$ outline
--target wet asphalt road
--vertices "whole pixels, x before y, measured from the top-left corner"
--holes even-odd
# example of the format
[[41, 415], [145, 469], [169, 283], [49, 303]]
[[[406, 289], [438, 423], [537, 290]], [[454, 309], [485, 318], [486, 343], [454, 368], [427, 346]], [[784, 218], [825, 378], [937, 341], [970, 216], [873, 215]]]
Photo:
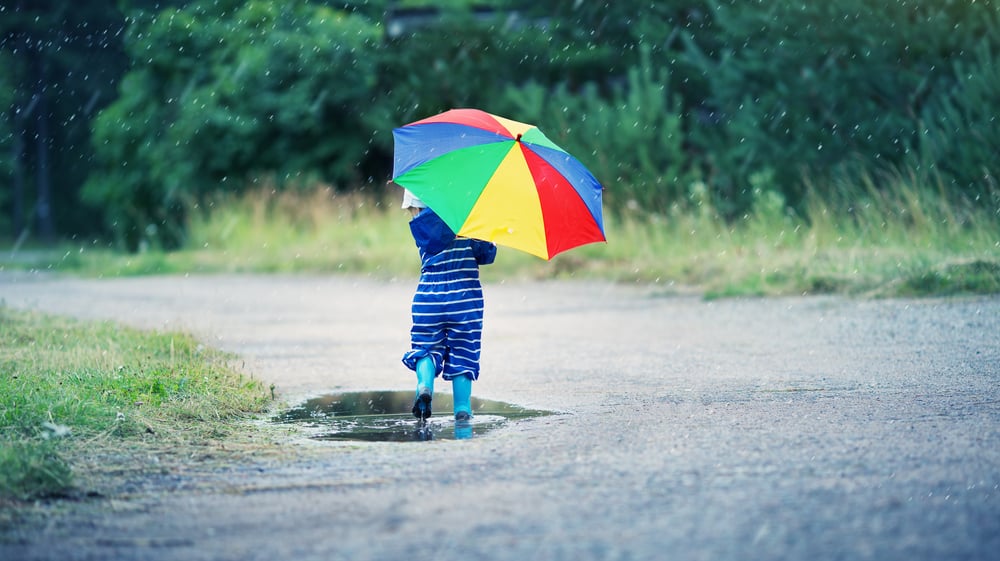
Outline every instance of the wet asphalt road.
[[[487, 284], [482, 380], [473, 389], [480, 396], [562, 414], [526, 420], [473, 440], [401, 443], [292, 443], [319, 448], [306, 460], [235, 466], [191, 480], [152, 479], [129, 497], [109, 501], [101, 512], [71, 509], [40, 527], [13, 527], [0, 542], [0, 559], [311, 560], [479, 559], [516, 560], [760, 559], [997, 560], [1000, 553], [1000, 297], [936, 300], [863, 300], [823, 297], [705, 301], [693, 296], [671, 295], [661, 287], [556, 282]], [[221, 276], [81, 280], [6, 274], [0, 277], [0, 297], [8, 306], [120, 321], [144, 327], [184, 330], [243, 357], [246, 369], [271, 382], [291, 402], [333, 391], [409, 388], [412, 376], [398, 361], [407, 345], [411, 281], [387, 282], [344, 277]]]

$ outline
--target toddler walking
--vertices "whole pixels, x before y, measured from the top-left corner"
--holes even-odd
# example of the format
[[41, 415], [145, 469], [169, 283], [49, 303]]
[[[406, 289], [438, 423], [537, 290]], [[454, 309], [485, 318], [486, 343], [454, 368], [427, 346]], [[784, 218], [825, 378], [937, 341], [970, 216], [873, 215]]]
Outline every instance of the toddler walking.
[[410, 228], [421, 257], [421, 273], [412, 304], [411, 350], [405, 353], [402, 359], [403, 364], [416, 373], [417, 381], [413, 415], [422, 421], [431, 416], [434, 381], [439, 374], [443, 380], [452, 382], [455, 421], [468, 422], [472, 417], [471, 400], [472, 382], [478, 378], [484, 303], [479, 276], [479, 266], [493, 263], [497, 249], [493, 243], [456, 236], [443, 220], [405, 188], [402, 207], [411, 211]]

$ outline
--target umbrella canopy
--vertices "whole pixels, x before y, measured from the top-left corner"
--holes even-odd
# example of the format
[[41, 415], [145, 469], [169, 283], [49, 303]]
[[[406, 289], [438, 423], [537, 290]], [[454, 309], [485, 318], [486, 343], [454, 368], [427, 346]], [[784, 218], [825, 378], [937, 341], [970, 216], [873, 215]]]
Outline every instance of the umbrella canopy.
[[490, 241], [548, 259], [563, 251], [588, 243], [605, 241], [602, 213], [602, 186], [580, 162], [549, 140], [537, 127], [473, 109], [454, 109], [393, 130], [395, 148], [393, 182], [409, 190], [440, 216], [457, 235]]

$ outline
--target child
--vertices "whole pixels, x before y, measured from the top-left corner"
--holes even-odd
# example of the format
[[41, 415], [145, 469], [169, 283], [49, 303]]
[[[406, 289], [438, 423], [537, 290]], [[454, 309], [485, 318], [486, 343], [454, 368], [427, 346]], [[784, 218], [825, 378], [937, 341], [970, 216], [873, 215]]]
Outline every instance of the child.
[[478, 266], [493, 263], [497, 247], [489, 242], [459, 237], [439, 217], [408, 190], [404, 190], [403, 208], [411, 211], [410, 228], [419, 251], [422, 264], [420, 278], [412, 303], [411, 350], [403, 355], [402, 363], [417, 373], [417, 383], [413, 414], [422, 421], [430, 416], [434, 379], [440, 374], [443, 379], [452, 381], [455, 421], [468, 422], [471, 418], [471, 383], [478, 378], [483, 312], [483, 299]]

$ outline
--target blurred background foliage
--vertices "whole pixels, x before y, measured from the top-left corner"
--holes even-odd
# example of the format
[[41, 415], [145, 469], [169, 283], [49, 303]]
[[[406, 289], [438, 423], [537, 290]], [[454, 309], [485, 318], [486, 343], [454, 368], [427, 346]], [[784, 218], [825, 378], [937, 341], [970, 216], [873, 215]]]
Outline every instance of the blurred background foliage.
[[867, 192], [890, 188], [895, 177], [914, 177], [957, 205], [1000, 207], [996, 173], [1000, 143], [1000, 4], [987, 0], [801, 2], [786, 0], [449, 1], [191, 0], [4, 0], [0, 5], [0, 109], [0, 227], [14, 239], [102, 235], [125, 249], [182, 247], [188, 237], [193, 210], [222, 194], [269, 186], [279, 190], [329, 186], [337, 192], [382, 194], [391, 171], [392, 128], [453, 107], [476, 107], [536, 125], [587, 165], [605, 186], [608, 211], [659, 216], [703, 205], [734, 221], [761, 204], [808, 219], [809, 195], [848, 200], [843, 185], [858, 185]]

